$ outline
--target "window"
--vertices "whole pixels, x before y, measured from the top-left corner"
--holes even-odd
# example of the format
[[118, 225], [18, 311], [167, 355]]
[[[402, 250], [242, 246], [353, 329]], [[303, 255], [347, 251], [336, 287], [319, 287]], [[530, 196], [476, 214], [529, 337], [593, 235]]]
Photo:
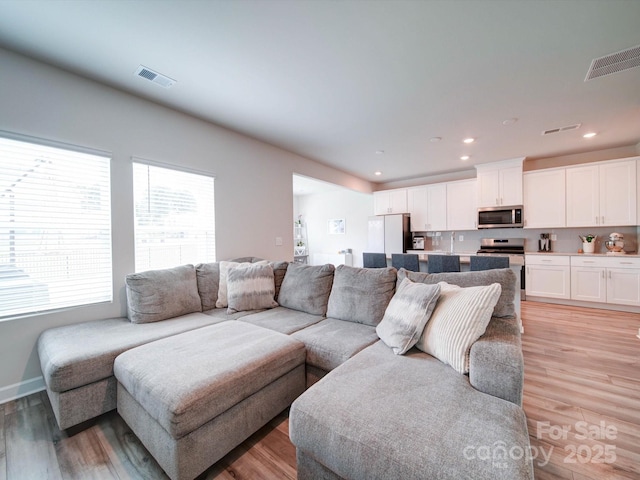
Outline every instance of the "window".
[[61, 308], [108, 301], [112, 301], [110, 176], [110, 159], [105, 156], [38, 144], [33, 142], [0, 137], [0, 318]]
[[135, 215], [135, 268], [137, 272], [152, 269], [166, 268], [189, 263], [194, 264], [215, 261], [215, 230], [214, 181], [213, 177], [133, 162]]

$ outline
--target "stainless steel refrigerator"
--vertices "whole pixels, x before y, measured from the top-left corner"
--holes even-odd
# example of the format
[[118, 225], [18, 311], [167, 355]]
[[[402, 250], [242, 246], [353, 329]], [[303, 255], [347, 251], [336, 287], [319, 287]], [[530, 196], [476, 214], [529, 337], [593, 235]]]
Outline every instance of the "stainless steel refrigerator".
[[377, 253], [384, 253], [388, 255], [395, 253], [403, 253], [412, 248], [412, 241], [410, 229], [410, 218], [409, 214], [395, 214], [393, 215], [382, 215], [369, 217], [368, 224], [368, 252]]

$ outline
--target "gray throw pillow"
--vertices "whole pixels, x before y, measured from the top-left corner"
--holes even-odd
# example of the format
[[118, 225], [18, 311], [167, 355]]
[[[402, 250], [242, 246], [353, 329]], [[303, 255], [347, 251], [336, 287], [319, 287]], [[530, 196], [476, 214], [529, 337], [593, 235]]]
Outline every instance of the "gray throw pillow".
[[[513, 317], [516, 315], [515, 310], [514, 300], [516, 292], [516, 274], [509, 268], [504, 269], [496, 269], [480, 271], [436, 273], [432, 274], [408, 271], [404, 269], [400, 269], [398, 273], [398, 281], [408, 278], [413, 282], [429, 284], [435, 284], [441, 282], [445, 282], [462, 287], [481, 286], [487, 286], [495, 283], [499, 283], [501, 287], [501, 294], [495, 307], [494, 306], [493, 316], [500, 317]], [[519, 292], [519, 284], [517, 288]]]
[[132, 323], [149, 323], [167, 319], [190, 313], [202, 311], [201, 299], [198, 292], [195, 267], [191, 264], [168, 269], [147, 271], [127, 275], [125, 279], [127, 299], [128, 317]]
[[247, 311], [274, 308], [279, 305], [274, 299], [275, 294], [274, 273], [271, 265], [254, 264], [246, 267], [232, 267], [228, 269], [227, 285], [228, 313], [231, 314], [241, 311]]
[[330, 264], [315, 266], [306, 265], [295, 263], [291, 263], [288, 267], [282, 283], [278, 297], [278, 302], [281, 306], [315, 315], [325, 315], [327, 311], [327, 305], [333, 282], [335, 267]]
[[196, 265], [197, 288], [201, 299], [202, 309], [203, 311], [207, 311], [216, 308], [216, 304], [219, 286], [220, 268], [218, 261], [212, 263], [200, 264]]
[[440, 293], [440, 286], [415, 283], [405, 278], [398, 287], [386, 310], [383, 318], [376, 328], [376, 332], [382, 341], [393, 350], [396, 355], [402, 355], [415, 345], [419, 339], [434, 309]]
[[341, 265], [336, 269], [327, 311], [327, 317], [373, 326], [377, 326], [383, 318], [386, 309], [395, 291], [397, 271], [394, 267], [380, 268], [360, 268]]

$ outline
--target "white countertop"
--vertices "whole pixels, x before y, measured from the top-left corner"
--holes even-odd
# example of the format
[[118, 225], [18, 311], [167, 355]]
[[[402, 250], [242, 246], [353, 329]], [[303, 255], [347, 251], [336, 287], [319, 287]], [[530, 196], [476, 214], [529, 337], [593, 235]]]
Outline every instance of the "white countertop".
[[[414, 254], [418, 254], [420, 261], [428, 261], [428, 255], [450, 255], [451, 253], [447, 251], [437, 250], [407, 250], [407, 253]], [[459, 255], [461, 264], [470, 263], [469, 257], [478, 255], [476, 251], [471, 252], [459, 251], [454, 251], [452, 255]], [[510, 266], [520, 266], [524, 265], [524, 257], [520, 255], [504, 255], [509, 256], [510, 262]]]
[[541, 255], [564, 256], [591, 256], [595, 257], [616, 258], [639, 258], [640, 254], [636, 253], [617, 254], [597, 253], [589, 253], [567, 252], [525, 252], [525, 255]]

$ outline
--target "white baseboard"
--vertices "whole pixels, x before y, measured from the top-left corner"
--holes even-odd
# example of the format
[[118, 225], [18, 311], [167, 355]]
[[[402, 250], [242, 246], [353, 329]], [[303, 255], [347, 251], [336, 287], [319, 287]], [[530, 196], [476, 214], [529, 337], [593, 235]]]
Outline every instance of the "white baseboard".
[[0, 404], [8, 402], [37, 392], [45, 390], [45, 385], [43, 377], [39, 376], [34, 378], [10, 385], [0, 388]]

